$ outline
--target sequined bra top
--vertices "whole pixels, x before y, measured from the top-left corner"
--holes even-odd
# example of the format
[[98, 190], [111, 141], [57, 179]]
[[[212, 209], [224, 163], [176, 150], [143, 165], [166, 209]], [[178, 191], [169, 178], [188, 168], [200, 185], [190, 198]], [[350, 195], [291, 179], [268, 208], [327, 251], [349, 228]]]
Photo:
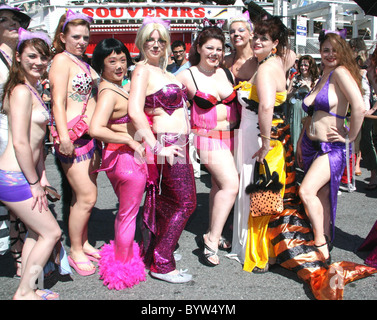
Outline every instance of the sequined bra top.
[[85, 72], [83, 72], [75, 75], [73, 79], [72, 80], [72, 90], [80, 95], [87, 95], [91, 93], [95, 93], [98, 86], [98, 83], [94, 81], [91, 75], [90, 68], [89, 64], [82, 60], [78, 59], [78, 58], [67, 51], [64, 51], [65, 54]]
[[177, 109], [184, 107], [187, 100], [187, 91], [186, 87], [181, 88], [176, 84], [168, 84], [156, 92], [147, 96], [145, 100], [145, 107], [154, 109], [157, 108], [161, 108], [170, 115]]

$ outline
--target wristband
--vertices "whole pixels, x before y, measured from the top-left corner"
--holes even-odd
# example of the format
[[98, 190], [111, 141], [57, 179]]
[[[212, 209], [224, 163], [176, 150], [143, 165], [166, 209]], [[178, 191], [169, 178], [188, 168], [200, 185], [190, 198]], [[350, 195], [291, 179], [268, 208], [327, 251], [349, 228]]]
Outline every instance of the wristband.
[[29, 183], [29, 185], [35, 185], [39, 182], [39, 178], [33, 183]]

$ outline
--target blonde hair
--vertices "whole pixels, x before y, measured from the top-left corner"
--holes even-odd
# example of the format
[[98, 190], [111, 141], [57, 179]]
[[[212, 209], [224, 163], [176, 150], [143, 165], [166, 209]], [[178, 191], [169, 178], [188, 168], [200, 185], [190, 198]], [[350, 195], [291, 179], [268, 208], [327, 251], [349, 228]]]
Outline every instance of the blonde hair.
[[166, 41], [165, 48], [165, 54], [161, 57], [160, 62], [160, 67], [165, 71], [169, 61], [169, 57], [171, 54], [171, 48], [169, 31], [160, 23], [150, 23], [141, 26], [138, 31], [136, 36], [135, 43], [140, 52], [141, 56], [141, 63], [148, 63], [146, 56], [144, 48], [146, 41], [150, 36], [153, 31], [158, 31], [162, 40]]
[[253, 27], [250, 21], [248, 21], [245, 17], [239, 16], [240, 17], [236, 17], [230, 20], [229, 29], [230, 29], [232, 24], [238, 22], [242, 22], [244, 23], [246, 28], [249, 32], [251, 35], [252, 33]]

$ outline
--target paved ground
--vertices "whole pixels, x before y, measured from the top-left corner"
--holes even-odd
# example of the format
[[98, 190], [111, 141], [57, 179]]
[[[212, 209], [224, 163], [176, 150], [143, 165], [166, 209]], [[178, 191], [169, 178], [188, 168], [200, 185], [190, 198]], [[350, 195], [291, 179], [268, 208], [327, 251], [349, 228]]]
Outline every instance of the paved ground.
[[[202, 171], [201, 177], [196, 179], [198, 206], [181, 237], [179, 251], [183, 257], [177, 264], [178, 268], [188, 268], [193, 277], [193, 281], [187, 284], [173, 285], [148, 277], [146, 281], [131, 289], [120, 291], [110, 291], [105, 287], [97, 274], [87, 277], [80, 277], [74, 272], [71, 276], [61, 277], [55, 276], [49, 281], [45, 281], [45, 287], [50, 287], [61, 295], [61, 300], [133, 300], [140, 314], [158, 312], [153, 308], [153, 302], [165, 303], [163, 301], [170, 300], [169, 306], [181, 306], [175, 310], [176, 314], [194, 314], [199, 311], [181, 301], [209, 301], [218, 305], [217, 314], [233, 313], [233, 302], [238, 301], [243, 306], [242, 300], [315, 300], [310, 290], [294, 273], [279, 266], [272, 268], [270, 272], [262, 275], [244, 272], [238, 263], [223, 256], [226, 253], [220, 253], [221, 264], [215, 268], [206, 267], [199, 262], [195, 237], [204, 233], [208, 224], [208, 193], [210, 185], [208, 172]], [[332, 253], [333, 261], [350, 261], [362, 263], [367, 253], [355, 252], [369, 232], [377, 217], [377, 191], [365, 191], [364, 187], [368, 182], [369, 173], [363, 168], [363, 175], [357, 178], [357, 191], [352, 193], [343, 193], [339, 196], [338, 213], [336, 224], [336, 236]], [[117, 200], [105, 174], [101, 173], [98, 180], [99, 196], [89, 224], [90, 242], [97, 247], [113, 239], [113, 225], [117, 207]], [[377, 288], [376, 275], [346, 285], [344, 292], [344, 300], [377, 300]], [[14, 270], [10, 253], [0, 257], [0, 300], [10, 300], [19, 282], [13, 278]], [[46, 161], [47, 172], [51, 184], [60, 189], [60, 178], [53, 157], [50, 153]], [[60, 201], [50, 206], [57, 216], [58, 221], [63, 231], [63, 242], [69, 252], [66, 223]], [[225, 233], [230, 236], [230, 218]], [[225, 309], [223, 304], [231, 300]], [[171, 312], [160, 308], [160, 312]], [[176, 301], [172, 305], [171, 300]]]

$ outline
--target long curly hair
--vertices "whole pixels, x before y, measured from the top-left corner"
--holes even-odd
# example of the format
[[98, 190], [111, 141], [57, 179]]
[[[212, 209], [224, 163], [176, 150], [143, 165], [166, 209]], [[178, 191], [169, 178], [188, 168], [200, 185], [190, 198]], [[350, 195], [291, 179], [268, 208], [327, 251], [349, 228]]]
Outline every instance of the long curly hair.
[[308, 71], [311, 78], [311, 88], [313, 88], [317, 79], [319, 78], [319, 72], [318, 67], [314, 58], [310, 55], [305, 55], [301, 56], [298, 62], [298, 77], [302, 76], [301, 75], [300, 67], [301, 67], [303, 61], [307, 61], [309, 62], [309, 66]]
[[339, 66], [343, 66], [349, 71], [356, 82], [361, 92], [363, 92], [362, 87], [360, 70], [353, 55], [353, 53], [348, 43], [339, 35], [335, 33], [329, 33], [325, 34], [322, 30], [319, 36], [320, 46], [320, 52], [322, 52], [322, 48], [325, 41], [329, 40], [337, 54], [336, 58]]

